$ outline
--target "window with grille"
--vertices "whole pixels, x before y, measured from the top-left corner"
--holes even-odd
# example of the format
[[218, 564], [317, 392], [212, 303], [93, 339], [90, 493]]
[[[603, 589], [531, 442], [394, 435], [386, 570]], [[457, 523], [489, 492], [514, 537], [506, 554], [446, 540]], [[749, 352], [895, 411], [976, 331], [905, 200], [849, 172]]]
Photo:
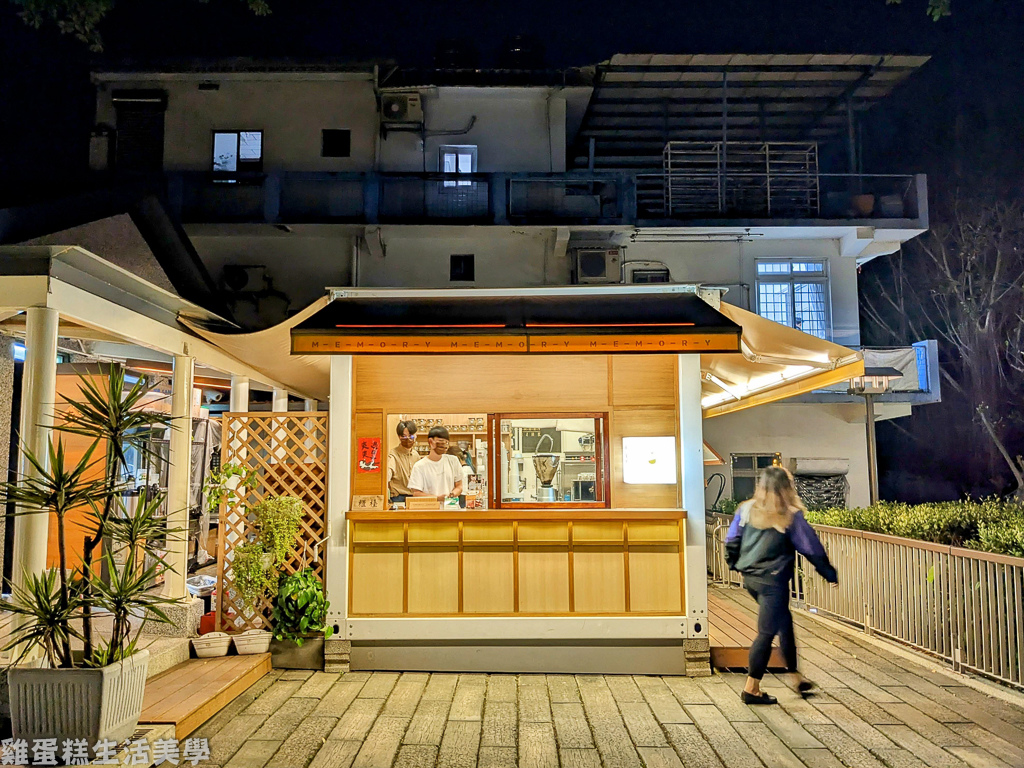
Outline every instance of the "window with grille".
[[831, 337], [827, 260], [771, 259], [760, 259], [756, 261], [757, 275], [757, 311], [760, 316], [824, 339]]
[[733, 453], [731, 457], [732, 483], [732, 498], [739, 503], [753, 497], [758, 475], [763, 470], [772, 466], [781, 466], [781, 453], [751, 453], [737, 454]]

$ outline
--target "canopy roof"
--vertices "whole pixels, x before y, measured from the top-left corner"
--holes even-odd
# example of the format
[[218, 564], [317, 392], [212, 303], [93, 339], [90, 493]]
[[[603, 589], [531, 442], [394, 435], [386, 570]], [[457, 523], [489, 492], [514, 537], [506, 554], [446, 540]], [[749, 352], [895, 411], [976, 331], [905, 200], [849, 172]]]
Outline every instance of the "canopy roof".
[[[326, 331], [341, 339], [387, 337], [398, 331], [407, 339], [426, 338], [436, 334], [473, 340], [513, 330], [512, 321], [522, 330], [530, 323], [556, 322], [575, 323], [574, 329], [599, 336], [625, 329], [641, 337], [649, 333], [685, 333], [695, 328], [741, 334], [737, 352], [702, 354], [702, 405], [708, 418], [808, 392], [864, 373], [861, 353], [778, 324], [724, 303], [718, 311], [698, 297], [695, 285], [641, 289], [596, 289], [589, 292], [573, 289], [499, 290], [345, 290], [319, 300], [280, 325], [256, 333], [222, 334], [189, 324], [197, 333], [271, 377], [283, 381], [291, 390], [326, 400], [330, 386], [329, 349], [316, 354], [291, 354], [293, 340]], [[479, 321], [505, 317], [506, 329], [481, 329]], [[600, 325], [592, 320], [610, 321], [616, 318], [622, 322], [619, 328]], [[694, 326], [670, 326], [670, 322], [693, 322]], [[631, 307], [633, 315], [614, 314]], [[408, 354], [422, 354], [423, 350], [410, 349]], [[601, 353], [616, 351], [596, 348]]]
[[702, 407], [706, 418], [718, 416], [813, 391], [863, 374], [864, 366], [862, 353], [779, 324], [737, 307], [723, 303], [720, 311], [742, 327], [741, 355], [702, 355]]

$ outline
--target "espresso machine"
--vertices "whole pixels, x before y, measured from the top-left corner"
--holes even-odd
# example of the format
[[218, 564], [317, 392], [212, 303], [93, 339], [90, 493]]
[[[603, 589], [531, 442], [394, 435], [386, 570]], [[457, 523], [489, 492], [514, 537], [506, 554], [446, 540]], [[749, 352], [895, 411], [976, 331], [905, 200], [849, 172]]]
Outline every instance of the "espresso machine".
[[[559, 502], [558, 491], [552, 484], [558, 470], [561, 457], [555, 453], [543, 453], [539, 452], [534, 454], [533, 459], [534, 468], [537, 476], [538, 484], [536, 490], [536, 498], [538, 502]], [[537, 444], [538, 452], [546, 439], [553, 449], [554, 444], [553, 440], [549, 434], [544, 434]]]

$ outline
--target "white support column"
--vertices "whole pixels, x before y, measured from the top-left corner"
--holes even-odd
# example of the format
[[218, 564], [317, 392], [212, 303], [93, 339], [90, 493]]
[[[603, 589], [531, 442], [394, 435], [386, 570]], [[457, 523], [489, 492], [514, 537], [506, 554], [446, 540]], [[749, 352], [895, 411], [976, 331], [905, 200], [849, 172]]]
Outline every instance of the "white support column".
[[353, 359], [351, 355], [336, 355], [331, 357], [328, 436], [327, 541], [325, 556], [326, 572], [326, 591], [330, 603], [328, 622], [339, 626], [341, 639], [348, 639], [346, 625], [348, 596], [347, 537], [346, 513], [350, 504], [351, 494], [353, 384]]
[[307, 397], [304, 401], [304, 410], [307, 412], [316, 412], [318, 409], [318, 401]]
[[249, 411], [250, 383], [249, 377], [239, 376], [232, 376], [229, 403], [229, 412], [236, 413]]
[[272, 395], [272, 405], [271, 410], [274, 412], [288, 412], [288, 394], [286, 390], [282, 389], [274, 388]]
[[[43, 307], [32, 307], [27, 309], [25, 345], [26, 349], [20, 419], [20, 445], [34, 454], [43, 466], [48, 468], [48, 446], [53, 427], [56, 396], [56, 362], [59, 313], [54, 309]], [[14, 522], [12, 577], [14, 584], [21, 587], [26, 586], [28, 574], [39, 574], [46, 569], [49, 523], [47, 514], [33, 514], [19, 517]], [[19, 477], [28, 477], [38, 474], [22, 454], [19, 458]]]
[[687, 636], [691, 638], [708, 638], [706, 553], [705, 546], [705, 508], [701, 392], [700, 356], [695, 354], [680, 354], [678, 358], [678, 409], [680, 421], [680, 475], [682, 483], [682, 502], [687, 514], [685, 526], [685, 580], [688, 627]]
[[165, 574], [164, 595], [173, 598], [184, 598], [188, 595], [185, 583], [187, 576], [189, 507], [191, 474], [191, 453], [192, 435], [191, 404], [194, 374], [194, 358], [175, 354], [173, 363], [171, 413], [173, 420], [170, 437], [167, 509], [167, 524], [170, 529], [178, 529], [178, 533], [167, 544], [167, 561], [169, 569]]

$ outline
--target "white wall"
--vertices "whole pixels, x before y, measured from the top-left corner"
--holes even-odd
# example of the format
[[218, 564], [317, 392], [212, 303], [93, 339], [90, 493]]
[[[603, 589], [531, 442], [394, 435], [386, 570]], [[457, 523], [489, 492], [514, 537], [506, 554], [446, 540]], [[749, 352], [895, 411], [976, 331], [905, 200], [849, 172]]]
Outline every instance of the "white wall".
[[[373, 169], [378, 129], [376, 100], [371, 75], [331, 75], [332, 79], [272, 79], [254, 74], [250, 79], [219, 79], [214, 72], [205, 77], [194, 76], [188, 79], [121, 81], [103, 84], [98, 90], [96, 122], [116, 125], [116, 114], [111, 98], [114, 89], [162, 89], [168, 94], [165, 117], [164, 168], [168, 170], [210, 171], [212, 162], [212, 133], [216, 130], [263, 130], [263, 170], [358, 172]], [[322, 129], [347, 129], [351, 131], [351, 156], [347, 158], [321, 158], [321, 133]], [[198, 90], [201, 82], [218, 83], [219, 90]]]
[[[391, 132], [380, 144], [380, 171], [435, 172], [439, 171], [439, 148], [443, 145], [476, 145], [478, 149], [478, 172], [561, 172], [565, 170], [565, 151], [566, 101], [556, 88], [463, 88], [445, 87], [422, 90], [421, 94], [427, 138], [424, 143], [418, 133]], [[474, 117], [472, 127], [467, 133], [461, 133]], [[449, 135], [430, 135], [445, 131]]]
[[265, 236], [250, 235], [218, 236], [207, 234], [191, 234], [190, 238], [213, 279], [219, 282], [224, 264], [266, 266], [275, 288], [287, 294], [291, 302], [291, 310], [300, 309], [323, 296], [326, 287], [350, 284], [352, 238], [338, 235], [319, 237], [296, 234], [279, 233]]
[[[554, 231], [549, 229], [520, 230], [507, 228], [461, 227], [388, 227], [383, 229], [384, 256], [374, 256], [363, 250], [360, 260], [360, 287], [516, 287], [544, 285], [555, 282], [555, 275], [566, 271], [565, 260], [555, 265], [553, 257]], [[449, 282], [451, 254], [475, 254], [475, 283]]]
[[731, 288], [724, 298], [728, 302], [755, 311], [756, 259], [773, 257], [812, 258], [827, 258], [829, 262], [833, 342], [856, 347], [860, 342], [856, 258], [839, 256], [838, 245], [835, 239], [810, 239], [784, 240], [764, 239], [751, 242], [689, 243], [634, 243], [625, 248], [625, 260], [649, 260], [662, 262], [669, 268], [673, 282], [699, 282], [727, 285]]
[[[850, 487], [848, 502], [850, 506], [867, 506], [869, 502], [865, 427], [863, 421], [863, 406], [855, 404], [830, 405], [820, 404], [775, 404], [757, 407], [731, 414], [704, 420], [704, 439], [727, 463], [722, 466], [705, 466], [705, 477], [719, 471], [728, 478], [723, 498], [731, 497], [732, 479], [729, 463], [731, 453], [781, 453], [784, 466], [788, 466], [790, 458], [843, 458], [849, 460], [850, 471], [847, 477]], [[707, 500], [709, 506], [714, 500], [717, 481], [708, 489]], [[861, 422], [854, 421], [860, 415]]]

